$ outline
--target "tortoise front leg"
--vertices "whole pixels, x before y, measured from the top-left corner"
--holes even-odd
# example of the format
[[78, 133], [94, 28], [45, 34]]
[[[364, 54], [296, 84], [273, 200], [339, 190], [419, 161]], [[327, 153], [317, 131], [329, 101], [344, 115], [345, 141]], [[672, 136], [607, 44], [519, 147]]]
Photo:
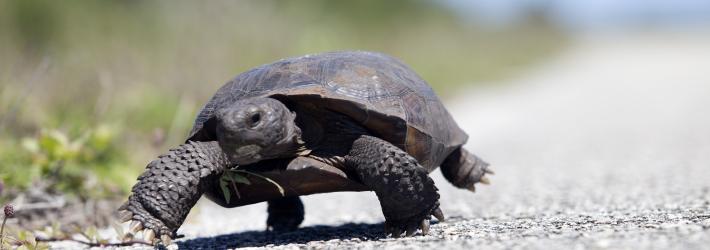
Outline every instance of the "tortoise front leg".
[[171, 238], [182, 224], [190, 210], [202, 195], [206, 186], [214, 185], [224, 171], [228, 166], [228, 160], [216, 142], [195, 142], [191, 141], [171, 150], [148, 164], [145, 171], [138, 179], [138, 183], [132, 188], [132, 192], [127, 201], [119, 210], [123, 221], [131, 221], [130, 231], [134, 234], [145, 228], [144, 236], [146, 240], [152, 242], [157, 237], [161, 239], [165, 245], [169, 244]]
[[432, 215], [443, 221], [443, 215], [439, 207], [439, 195], [433, 181], [428, 175], [427, 170], [418, 163], [416, 159], [397, 147], [388, 142], [376, 137], [363, 135], [353, 142], [350, 152], [345, 157], [346, 163], [365, 185], [374, 190], [380, 202], [385, 219], [385, 234], [399, 237], [405, 231], [407, 236], [412, 236], [418, 229], [422, 229], [422, 234], [426, 235], [429, 230], [429, 220]]

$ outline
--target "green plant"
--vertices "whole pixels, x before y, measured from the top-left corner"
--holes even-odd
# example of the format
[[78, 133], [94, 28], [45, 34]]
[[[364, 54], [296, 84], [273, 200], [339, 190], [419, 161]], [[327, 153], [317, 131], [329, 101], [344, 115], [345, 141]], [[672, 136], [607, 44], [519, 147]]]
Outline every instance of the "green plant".
[[0, 226], [0, 250], [9, 249], [13, 248], [13, 246], [20, 246], [15, 249], [42, 250], [50, 248], [47, 244], [37, 241], [35, 235], [28, 231], [20, 230], [15, 233], [16, 237], [10, 236], [5, 234], [5, 230], [7, 219], [14, 217], [14, 207], [10, 204], [4, 206], [4, 215], [2, 223]]
[[[0, 179], [9, 185], [21, 191], [40, 181], [42, 187], [46, 187], [48, 192], [64, 192], [78, 195], [82, 197], [103, 197], [115, 192], [120, 189], [115, 183], [122, 182], [112, 174], [119, 171], [125, 163], [121, 151], [115, 147], [114, 142], [117, 129], [107, 125], [100, 125], [72, 137], [69, 133], [54, 129], [44, 129], [35, 136], [22, 138], [19, 143], [14, 143], [21, 145], [20, 150], [15, 147], [4, 147], [0, 151], [0, 156], [7, 157], [6, 164], [0, 165], [1, 172]], [[114, 179], [109, 181], [105, 179]]]
[[23, 250], [25, 249], [30, 250], [42, 250], [49, 249], [49, 245], [48, 244], [44, 242], [38, 241], [36, 236], [32, 232], [23, 230], [19, 230], [17, 236], [16, 242], [20, 244], [20, 246], [16, 249]]
[[230, 186], [236, 193], [237, 197], [240, 197], [236, 183], [242, 183], [248, 185], [252, 184], [246, 176], [251, 175], [262, 179], [274, 185], [278, 189], [282, 196], [285, 196], [285, 192], [282, 186], [273, 180], [269, 178], [259, 174], [250, 171], [234, 169], [230, 169], [224, 173], [220, 179], [220, 186], [224, 196], [227, 203], [230, 203], [231, 197]]
[[[130, 239], [112, 239], [101, 236], [96, 227], [92, 226], [84, 228], [75, 227], [72, 232], [68, 233], [61, 230], [60, 224], [56, 222], [42, 230], [34, 232], [20, 229], [11, 230], [8, 228], [9, 233], [4, 235], [6, 219], [12, 217], [12, 213], [6, 215], [0, 228], [0, 250], [11, 249], [17, 249], [38, 250], [49, 249], [47, 242], [62, 241], [70, 241], [91, 247], [115, 247], [137, 245], [153, 245], [149, 242]], [[117, 236], [123, 235], [123, 228], [114, 222], [114, 228]], [[75, 234], [83, 237], [87, 240], [82, 240], [76, 239], [69, 235]], [[12, 206], [6, 204], [5, 208], [11, 207], [12, 210]]]

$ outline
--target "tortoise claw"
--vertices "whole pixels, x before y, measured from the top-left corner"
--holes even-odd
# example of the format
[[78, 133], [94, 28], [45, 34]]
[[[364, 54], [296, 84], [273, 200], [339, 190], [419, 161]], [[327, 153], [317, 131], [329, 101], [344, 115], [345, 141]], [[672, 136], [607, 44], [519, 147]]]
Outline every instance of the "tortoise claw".
[[475, 185], [471, 184], [469, 184], [468, 187], [465, 188], [470, 191], [475, 193], [476, 191]]
[[422, 235], [426, 235], [429, 234], [430, 228], [430, 223], [429, 219], [423, 219], [420, 226], [422, 231]]
[[155, 231], [152, 230], [152, 229], [148, 229], [144, 231], [144, 240], [147, 242], [152, 243], [155, 239]]
[[134, 235], [140, 231], [143, 227], [142, 223], [138, 221], [131, 221], [130, 225], [129, 226], [129, 233], [134, 234]]
[[122, 210], [120, 211], [119, 212], [119, 218], [120, 222], [126, 222], [131, 220], [133, 215], [130, 211]]
[[495, 173], [492, 169], [488, 168], [487, 168], [483, 170], [485, 171], [484, 172], [487, 174], [491, 175], [495, 175]]
[[490, 185], [491, 182], [490, 181], [486, 176], [482, 176], [479, 181], [480, 182], [483, 184]]
[[441, 222], [443, 222], [445, 219], [445, 217], [441, 209], [439, 208], [438, 208], [434, 210], [432, 214], [435, 218]]
[[420, 228], [422, 232], [421, 235], [428, 235], [430, 231], [430, 219], [424, 219], [419, 222], [410, 223], [406, 225], [406, 229], [400, 226], [393, 226], [388, 223], [385, 223], [385, 227], [384, 229], [385, 235], [394, 238], [399, 238], [403, 236], [409, 237], [415, 235]]
[[161, 241], [164, 246], [170, 246], [168, 245], [172, 244], [172, 240], [170, 236], [166, 235], [161, 235], [160, 238]]
[[132, 241], [134, 238], [134, 234], [130, 233], [126, 233], [122, 236], [121, 240], [124, 242]]

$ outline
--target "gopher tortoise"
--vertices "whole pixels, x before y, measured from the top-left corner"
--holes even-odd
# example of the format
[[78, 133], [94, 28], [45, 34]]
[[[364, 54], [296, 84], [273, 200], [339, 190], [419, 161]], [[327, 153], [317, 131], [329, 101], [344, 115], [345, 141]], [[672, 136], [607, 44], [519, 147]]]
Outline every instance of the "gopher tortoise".
[[[488, 164], [463, 148], [468, 136], [457, 125], [429, 85], [403, 63], [387, 55], [372, 52], [348, 51], [326, 53], [282, 60], [255, 68], [241, 74], [221, 87], [199, 113], [187, 141], [149, 163], [133, 188], [128, 200], [119, 210], [123, 221], [131, 221], [130, 230], [135, 233], [143, 229], [145, 238], [154, 243], [169, 243], [193, 206], [203, 194], [221, 206], [234, 207], [266, 201], [268, 205], [267, 230], [282, 231], [295, 230], [303, 219], [304, 211], [300, 195], [341, 191], [375, 191], [385, 218], [385, 234], [392, 237], [411, 236], [421, 229], [421, 234], [428, 234], [431, 215], [443, 221], [437, 188], [428, 174], [440, 166], [444, 177], [456, 187], [475, 190], [474, 183], [487, 183]], [[236, 169], [244, 172], [246, 181], [233, 182], [225, 188], [220, 183], [224, 174]]]

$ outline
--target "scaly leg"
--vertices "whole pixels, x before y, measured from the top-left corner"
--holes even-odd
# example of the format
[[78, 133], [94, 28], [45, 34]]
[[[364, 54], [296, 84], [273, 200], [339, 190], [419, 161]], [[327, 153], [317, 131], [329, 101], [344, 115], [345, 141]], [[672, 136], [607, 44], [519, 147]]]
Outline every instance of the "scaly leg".
[[191, 141], [173, 149], [148, 164], [145, 171], [138, 179], [138, 183], [132, 188], [132, 192], [127, 201], [119, 210], [122, 220], [131, 222], [130, 231], [134, 234], [145, 228], [144, 235], [146, 241], [153, 242], [156, 237], [162, 240], [165, 245], [169, 244], [171, 238], [182, 224], [190, 210], [202, 195], [207, 185], [214, 185], [229, 164], [227, 159], [216, 141], [202, 142], [195, 142]]
[[417, 160], [399, 148], [386, 141], [376, 137], [363, 135], [353, 142], [350, 152], [345, 157], [347, 166], [356, 173], [360, 180], [367, 186], [374, 190], [380, 202], [385, 219], [385, 233], [394, 237], [399, 237], [405, 231], [407, 236], [414, 235], [418, 229], [422, 229], [422, 234], [427, 234], [429, 230], [429, 220], [432, 215], [443, 221], [443, 216], [439, 207], [439, 195], [433, 181], [428, 175], [426, 169], [419, 164]]
[[492, 175], [494, 172], [489, 168], [489, 164], [473, 154], [462, 148], [458, 148], [449, 155], [441, 165], [440, 169], [444, 177], [451, 183], [458, 188], [467, 189], [473, 192], [476, 190], [474, 184], [479, 183], [486, 184], [490, 184], [490, 181], [487, 175]]

